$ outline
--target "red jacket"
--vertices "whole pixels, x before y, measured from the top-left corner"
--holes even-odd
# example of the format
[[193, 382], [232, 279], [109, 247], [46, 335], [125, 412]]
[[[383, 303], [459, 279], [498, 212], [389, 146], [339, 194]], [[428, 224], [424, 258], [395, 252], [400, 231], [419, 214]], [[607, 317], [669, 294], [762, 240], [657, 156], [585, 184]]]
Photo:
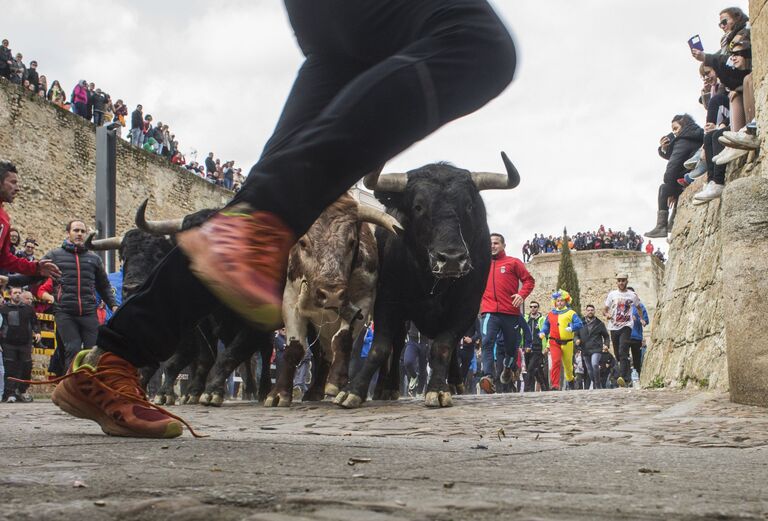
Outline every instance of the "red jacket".
[[10, 218], [0, 202], [0, 269], [6, 270], [11, 273], [19, 273], [25, 275], [36, 275], [38, 270], [38, 265], [37, 261], [30, 261], [15, 256], [10, 250]]
[[517, 294], [526, 299], [535, 288], [535, 280], [526, 269], [522, 261], [516, 258], [508, 256], [503, 252], [492, 259], [486, 287], [481, 304], [481, 313], [501, 313], [515, 315], [521, 315], [520, 308], [512, 306], [512, 295]]

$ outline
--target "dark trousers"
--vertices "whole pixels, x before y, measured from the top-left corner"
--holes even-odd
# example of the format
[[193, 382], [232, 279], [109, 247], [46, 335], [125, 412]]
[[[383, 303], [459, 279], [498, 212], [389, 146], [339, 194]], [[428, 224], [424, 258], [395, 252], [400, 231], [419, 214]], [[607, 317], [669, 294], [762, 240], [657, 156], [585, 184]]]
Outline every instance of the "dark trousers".
[[676, 199], [682, 192], [684, 188], [676, 182], [672, 183], [663, 183], [659, 186], [658, 197], [658, 211], [665, 211], [669, 209], [667, 201], [668, 197], [673, 197]]
[[[390, 1], [286, 0], [286, 8], [298, 42], [307, 59], [301, 67], [272, 137], [233, 202], [245, 201], [255, 209], [270, 211], [282, 218], [300, 237], [326, 208], [359, 179], [447, 123], [476, 110], [501, 93], [513, 78], [516, 62], [515, 49], [507, 30], [485, 0], [396, 0]], [[138, 293], [126, 302], [100, 333], [98, 344], [140, 366], [169, 358], [182, 331], [186, 331], [216, 306], [216, 301], [189, 272], [187, 260], [175, 249], [158, 265]]]
[[16, 345], [4, 343], [2, 356], [5, 369], [5, 377], [6, 379], [4, 394], [4, 398], [13, 395], [19, 395], [27, 391], [29, 385], [17, 382], [6, 380], [10, 377], [26, 380], [31, 379], [32, 361], [32, 345]]
[[626, 326], [618, 330], [611, 330], [610, 334], [615, 356], [618, 362], [619, 369], [618, 376], [622, 377], [628, 384], [631, 380], [631, 374], [629, 358], [631, 327]]
[[417, 378], [417, 386], [414, 390], [415, 394], [422, 394], [427, 383], [427, 362], [429, 351], [429, 344], [426, 342], [421, 343], [415, 342], [407, 342], [404, 348], [403, 357], [403, 368], [405, 373], [408, 378]]
[[706, 156], [707, 172], [707, 181], [713, 181], [718, 184], [725, 185], [725, 175], [727, 165], [716, 165], [712, 158], [724, 150], [725, 146], [717, 140], [728, 129], [719, 129], [705, 134], [704, 139], [704, 148]]
[[527, 371], [525, 378], [525, 392], [530, 392], [535, 391], [535, 383], [538, 382], [542, 391], [549, 391], [546, 373], [544, 367], [544, 358], [541, 350], [537, 351], [532, 350], [531, 352], [525, 354], [526, 369]]
[[643, 341], [639, 340], [630, 339], [628, 344], [631, 354], [632, 361], [632, 365], [635, 369], [640, 376], [642, 366], [642, 358], [641, 354], [642, 342]]
[[[63, 355], [64, 365], [68, 370], [76, 355], [84, 348], [91, 348], [97, 344], [97, 334], [99, 326], [98, 319], [95, 312], [94, 314], [81, 316], [70, 315], [64, 312], [60, 311], [55, 313], [55, 320], [57, 331], [63, 345], [58, 347], [57, 350], [63, 348]], [[142, 327], [138, 323], [136, 327]]]

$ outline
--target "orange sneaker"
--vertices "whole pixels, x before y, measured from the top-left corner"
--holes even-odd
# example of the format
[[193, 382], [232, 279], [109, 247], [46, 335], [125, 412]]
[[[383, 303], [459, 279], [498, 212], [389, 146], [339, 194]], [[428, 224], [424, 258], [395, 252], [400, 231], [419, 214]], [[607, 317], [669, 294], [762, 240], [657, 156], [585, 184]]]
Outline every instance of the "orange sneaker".
[[177, 234], [178, 245], [190, 261], [190, 268], [197, 278], [222, 302], [261, 330], [270, 331], [279, 326], [282, 320], [282, 299], [289, 252], [296, 240], [294, 234], [279, 217], [269, 212], [252, 210], [247, 204], [240, 203], [232, 207], [224, 209], [200, 226]]
[[480, 388], [484, 393], [489, 394], [495, 394], [495, 386], [493, 382], [492, 377], [488, 376], [484, 376], [480, 379], [479, 384]]
[[99, 424], [107, 435], [152, 438], [173, 438], [182, 434], [183, 425], [187, 425], [193, 435], [198, 436], [186, 422], [148, 401], [140, 385], [139, 374], [135, 367], [125, 360], [111, 353], [104, 353], [94, 367], [83, 362], [90, 350], [82, 350], [76, 357], [67, 375], [52, 381], [59, 382], [52, 394], [52, 402], [66, 412], [79, 418], [92, 420]]

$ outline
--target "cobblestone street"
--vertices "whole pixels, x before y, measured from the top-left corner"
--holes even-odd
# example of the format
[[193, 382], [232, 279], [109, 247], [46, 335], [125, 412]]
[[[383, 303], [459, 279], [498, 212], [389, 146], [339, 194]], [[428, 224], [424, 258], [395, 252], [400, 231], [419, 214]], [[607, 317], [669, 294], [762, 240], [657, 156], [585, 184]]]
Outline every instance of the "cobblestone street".
[[217, 409], [192, 406], [171, 408], [209, 438], [194, 439], [187, 433], [175, 440], [118, 439], [103, 435], [96, 424], [68, 417], [49, 402], [0, 405], [0, 519], [178, 519], [186, 521], [209, 519], [293, 520], [530, 519], [768, 519], [768, 416], [764, 409], [731, 404], [725, 394], [661, 390], [610, 390], [600, 391], [457, 397], [453, 409], [426, 409], [420, 401], [372, 402], [350, 412], [327, 403], [299, 404], [285, 410], [232, 401]]

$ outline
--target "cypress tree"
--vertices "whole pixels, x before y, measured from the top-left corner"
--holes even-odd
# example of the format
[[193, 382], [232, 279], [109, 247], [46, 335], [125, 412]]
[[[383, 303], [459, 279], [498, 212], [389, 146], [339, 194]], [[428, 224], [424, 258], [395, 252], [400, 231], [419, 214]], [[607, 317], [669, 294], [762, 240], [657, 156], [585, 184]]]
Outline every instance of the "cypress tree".
[[562, 243], [561, 256], [558, 275], [558, 284], [557, 289], [562, 289], [566, 291], [570, 294], [572, 299], [571, 306], [575, 312], [581, 315], [580, 300], [580, 292], [577, 274], [574, 267], [568, 242], [567, 230], [564, 228]]

